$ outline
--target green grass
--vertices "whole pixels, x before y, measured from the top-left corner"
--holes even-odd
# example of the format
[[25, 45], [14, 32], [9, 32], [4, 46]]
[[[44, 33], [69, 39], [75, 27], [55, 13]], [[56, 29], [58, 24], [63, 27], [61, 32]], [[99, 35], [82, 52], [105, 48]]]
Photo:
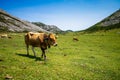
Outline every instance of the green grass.
[[[69, 33], [64, 35], [58, 35], [59, 37], [57, 41], [58, 42], [58, 46], [56, 47], [52, 47], [46, 51], [47, 59], [46, 61], [43, 61], [43, 59], [40, 59], [41, 54], [41, 50], [38, 48], [36, 48], [37, 58], [34, 58], [33, 53], [30, 48], [30, 56], [26, 56], [26, 48], [24, 42], [24, 34], [22, 33], [9, 33], [8, 35], [12, 37], [12, 39], [4, 39], [0, 38], [0, 80], [4, 80], [6, 75], [12, 76], [14, 80], [120, 80], [120, 29], [115, 29], [117, 30], [113, 30], [105, 32], [98, 32], [90, 34], [73, 33]], [[78, 37], [79, 41], [74, 41], [71, 39], [75, 36]]]

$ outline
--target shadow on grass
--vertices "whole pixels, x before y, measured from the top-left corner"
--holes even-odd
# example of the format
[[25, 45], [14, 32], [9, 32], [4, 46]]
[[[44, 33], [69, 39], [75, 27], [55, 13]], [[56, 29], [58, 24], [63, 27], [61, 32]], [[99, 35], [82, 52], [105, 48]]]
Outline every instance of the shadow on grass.
[[26, 57], [33, 59], [35, 59], [35, 61], [45, 61], [39, 57], [31, 56], [33, 55], [28, 55], [24, 54], [16, 53], [16, 55]]

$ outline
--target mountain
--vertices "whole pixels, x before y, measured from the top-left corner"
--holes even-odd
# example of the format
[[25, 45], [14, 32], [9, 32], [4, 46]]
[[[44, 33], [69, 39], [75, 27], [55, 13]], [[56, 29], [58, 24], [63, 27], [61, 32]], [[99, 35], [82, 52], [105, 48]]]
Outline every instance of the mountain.
[[[35, 24], [33, 24], [30, 22], [23, 20], [20, 19], [12, 16], [4, 11], [0, 9], [0, 32], [8, 31], [13, 32], [25, 32], [32, 31], [45, 32], [49, 32], [62, 31], [58, 28], [56, 27], [58, 26], [46, 25], [45, 24], [40, 26]], [[43, 24], [42, 22], [41, 24]]]
[[0, 10], [0, 30], [1, 32], [4, 31], [19, 32], [28, 31], [38, 31], [47, 32], [47, 31], [31, 23], [27, 21], [22, 20], [18, 18], [12, 16], [5, 12], [6, 11]]
[[57, 33], [55, 32], [61, 32], [63, 31], [56, 26], [54, 25], [47, 25], [43, 23], [39, 22], [31, 22], [34, 24], [40, 27], [41, 28], [51, 32]]
[[89, 32], [93, 32], [101, 30], [106, 30], [104, 31], [117, 28], [120, 28], [120, 9], [118, 10], [106, 18], [96, 24], [85, 30], [85, 31]]

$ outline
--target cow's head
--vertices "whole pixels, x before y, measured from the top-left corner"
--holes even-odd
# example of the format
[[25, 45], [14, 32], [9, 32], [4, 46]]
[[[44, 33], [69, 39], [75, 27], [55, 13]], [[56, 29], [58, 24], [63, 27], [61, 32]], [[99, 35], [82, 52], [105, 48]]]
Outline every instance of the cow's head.
[[55, 34], [51, 33], [50, 32], [48, 39], [50, 45], [57, 46], [57, 44]]

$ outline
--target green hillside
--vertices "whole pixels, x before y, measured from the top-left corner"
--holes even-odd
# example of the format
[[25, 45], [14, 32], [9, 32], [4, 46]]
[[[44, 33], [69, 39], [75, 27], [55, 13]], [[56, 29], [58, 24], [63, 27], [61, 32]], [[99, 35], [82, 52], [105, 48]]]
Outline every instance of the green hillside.
[[120, 10], [118, 10], [112, 14], [98, 23], [85, 30], [85, 31], [90, 32], [94, 32], [102, 30], [105, 31], [113, 29], [117, 29], [120, 28]]
[[109, 26], [103, 27], [105, 26], [99, 26], [99, 23], [91, 27], [84, 31], [91, 32], [102, 31], [100, 30], [105, 31], [113, 29], [117, 29], [120, 28], [120, 23], [114, 24]]

